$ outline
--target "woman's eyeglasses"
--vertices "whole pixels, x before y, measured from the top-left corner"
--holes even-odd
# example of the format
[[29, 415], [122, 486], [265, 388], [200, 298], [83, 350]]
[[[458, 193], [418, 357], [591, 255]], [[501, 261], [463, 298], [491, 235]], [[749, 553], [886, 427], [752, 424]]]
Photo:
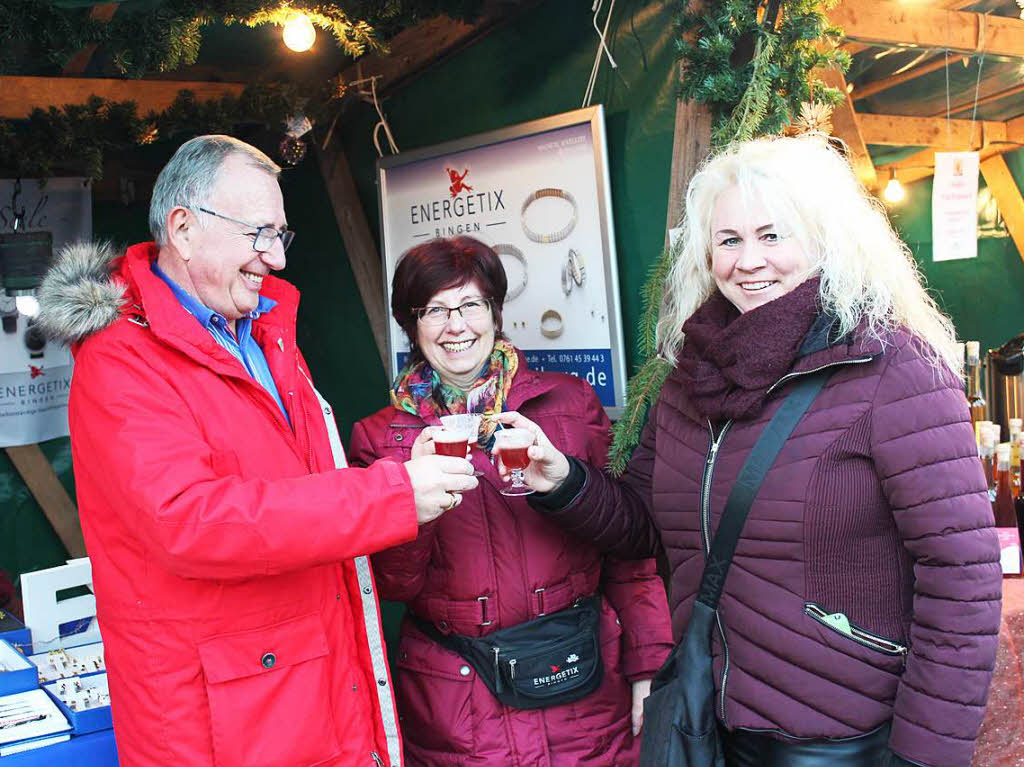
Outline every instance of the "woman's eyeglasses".
[[449, 320], [452, 312], [458, 312], [465, 321], [470, 322], [480, 320], [490, 316], [490, 298], [479, 298], [464, 303], [457, 307], [448, 307], [437, 305], [416, 308], [412, 310], [419, 321], [426, 325], [433, 326], [440, 326], [446, 324]]

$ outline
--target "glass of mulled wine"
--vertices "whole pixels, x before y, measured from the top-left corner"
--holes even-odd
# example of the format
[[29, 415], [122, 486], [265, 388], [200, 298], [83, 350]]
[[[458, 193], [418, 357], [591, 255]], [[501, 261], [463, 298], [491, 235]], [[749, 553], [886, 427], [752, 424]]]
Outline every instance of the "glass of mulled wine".
[[[470, 459], [471, 463], [475, 454], [482, 452], [478, 443], [482, 414], [457, 414], [440, 417], [442, 425], [446, 429], [465, 431], [471, 453]], [[483, 472], [474, 466], [474, 476], [483, 476]]]
[[530, 463], [528, 448], [534, 444], [535, 438], [533, 433], [527, 429], [507, 428], [495, 432], [495, 439], [494, 450], [504, 465], [509, 471], [512, 480], [510, 485], [501, 489], [500, 494], [508, 496], [518, 496], [530, 494], [535, 491], [524, 483], [524, 471]]
[[468, 432], [460, 428], [453, 428], [443, 427], [433, 432], [433, 438], [436, 454], [462, 458], [466, 458], [469, 438]]

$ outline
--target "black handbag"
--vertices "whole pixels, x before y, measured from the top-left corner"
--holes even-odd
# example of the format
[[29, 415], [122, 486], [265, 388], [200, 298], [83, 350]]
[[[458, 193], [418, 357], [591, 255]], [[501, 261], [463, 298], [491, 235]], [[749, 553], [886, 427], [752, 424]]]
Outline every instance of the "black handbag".
[[601, 600], [600, 595], [578, 599], [571, 607], [478, 638], [453, 633], [443, 634], [430, 622], [411, 614], [411, 619], [423, 633], [446, 648], [458, 654], [470, 664], [493, 695], [503, 704], [517, 709], [538, 709], [576, 701], [593, 692], [601, 683], [603, 671], [600, 649], [599, 625]]
[[711, 639], [717, 608], [740, 534], [754, 499], [768, 471], [785, 442], [828, 378], [828, 372], [807, 376], [798, 382], [763, 431], [744, 464], [731, 491], [708, 555], [686, 633], [652, 681], [651, 692], [644, 704], [644, 719], [640, 761], [641, 767], [725, 767], [724, 756], [715, 710], [715, 689], [712, 664]]

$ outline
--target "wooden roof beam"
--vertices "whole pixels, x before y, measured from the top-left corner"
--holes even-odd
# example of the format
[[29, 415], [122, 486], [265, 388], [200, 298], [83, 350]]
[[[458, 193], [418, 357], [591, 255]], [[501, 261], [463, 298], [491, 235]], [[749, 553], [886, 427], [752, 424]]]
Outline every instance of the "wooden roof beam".
[[976, 121], [961, 119], [948, 120], [938, 117], [922, 117], [860, 113], [858, 117], [862, 136], [866, 144], [897, 146], [924, 146], [940, 149], [961, 151], [979, 149], [990, 144], [1011, 141], [1019, 145], [1024, 144], [1024, 129], [1017, 131], [1013, 138], [1009, 138], [1008, 124], [1000, 121]]
[[1001, 214], [1020, 257], [1024, 260], [1024, 198], [1009, 170], [1005, 160], [1000, 154], [981, 161], [980, 170]]
[[[98, 46], [93, 43], [82, 48], [71, 57], [63, 69], [63, 74], [71, 76], [80, 75], [85, 71]], [[89, 15], [90, 19], [104, 23], [110, 22], [118, 8], [120, 2], [102, 2], [93, 6]]]
[[[959, 10], [975, 3], [978, 0], [941, 0], [932, 6], [936, 8], [942, 8], [954, 10]], [[851, 41], [843, 44], [842, 48], [852, 56], [872, 46]]]
[[1006, 89], [980, 98], [976, 101], [972, 98], [957, 105], [950, 108], [948, 112], [945, 108], [931, 115], [933, 117], [943, 117], [959, 113], [973, 108], [977, 106], [981, 106], [1013, 96], [1018, 94], [1024, 92], [1024, 83], [1017, 83], [1019, 84]]
[[1024, 144], [1024, 115], [1006, 121], [1006, 126], [1007, 140], [1012, 142]]
[[843, 100], [835, 107], [832, 117], [834, 135], [844, 141], [849, 149], [851, 162], [861, 182], [870, 189], [874, 189], [878, 183], [877, 175], [865, 142], [862, 136], [858, 118], [847, 90], [847, 85], [844, 75], [837, 68], [821, 71], [821, 78], [827, 86], [839, 89], [844, 95]]
[[135, 101], [140, 116], [152, 111], [163, 111], [172, 103], [182, 89], [193, 91], [199, 101], [216, 100], [225, 95], [237, 96], [245, 89], [246, 83], [229, 83], [194, 81], [140, 80], [58, 77], [0, 76], [0, 119], [26, 119], [33, 109], [83, 103], [91, 94], [113, 101]]
[[[892, 170], [896, 171], [897, 178], [903, 183], [911, 183], [934, 175], [934, 157], [936, 150], [929, 148], [908, 156], [896, 162], [878, 166], [878, 173], [887, 175]], [[980, 160], [983, 162], [988, 159], [1021, 148], [1016, 143], [994, 144], [985, 147], [979, 151]]]
[[888, 0], [845, 0], [828, 14], [829, 21], [841, 27], [848, 39], [867, 44], [944, 49], [966, 54], [985, 53], [1024, 59], [1024, 22], [1020, 19], [919, 5], [906, 5]]
[[[940, 54], [919, 66], [914, 67], [906, 71], [863, 84], [855, 85], [851, 95], [854, 100], [863, 99], [943, 68], [947, 67], [947, 58], [945, 54]], [[967, 55], [957, 55], [948, 59], [948, 64], [952, 65], [968, 59]]]
[[537, 4], [538, 0], [486, 0], [476, 19], [470, 23], [443, 16], [432, 17], [402, 31], [389, 41], [387, 51], [364, 55], [340, 73], [342, 79], [349, 82], [373, 76], [378, 77], [377, 92], [403, 83], [427, 68], [465, 49], [527, 7]]

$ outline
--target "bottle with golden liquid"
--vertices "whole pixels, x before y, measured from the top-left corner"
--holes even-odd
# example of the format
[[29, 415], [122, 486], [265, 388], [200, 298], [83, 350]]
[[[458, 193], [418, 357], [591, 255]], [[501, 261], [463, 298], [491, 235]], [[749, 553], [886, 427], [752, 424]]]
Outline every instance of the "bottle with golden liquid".
[[1022, 428], [1022, 419], [1016, 418], [1009, 418], [1009, 439], [1011, 447], [1010, 462], [1010, 467], [1013, 491], [1015, 498], [1020, 495], [1021, 483], [1021, 462], [1020, 439]]
[[966, 353], [967, 397], [971, 415], [972, 424], [975, 428], [976, 441], [980, 446], [981, 440], [981, 435], [977, 425], [981, 421], [986, 420], [988, 415], [987, 404], [983, 394], [981, 378], [980, 341], [969, 341], [965, 343]]
[[995, 525], [1000, 544], [1002, 572], [1004, 576], [1020, 576], [1022, 572], [1021, 543], [1013, 494], [1010, 472], [1010, 444], [1002, 443], [996, 447], [997, 463], [997, 471], [996, 494], [993, 506]]
[[990, 427], [991, 422], [979, 422], [978, 427], [980, 436], [979, 457], [982, 463], [991, 501], [995, 501], [995, 484], [997, 464], [995, 451], [996, 447], [995, 435]]

